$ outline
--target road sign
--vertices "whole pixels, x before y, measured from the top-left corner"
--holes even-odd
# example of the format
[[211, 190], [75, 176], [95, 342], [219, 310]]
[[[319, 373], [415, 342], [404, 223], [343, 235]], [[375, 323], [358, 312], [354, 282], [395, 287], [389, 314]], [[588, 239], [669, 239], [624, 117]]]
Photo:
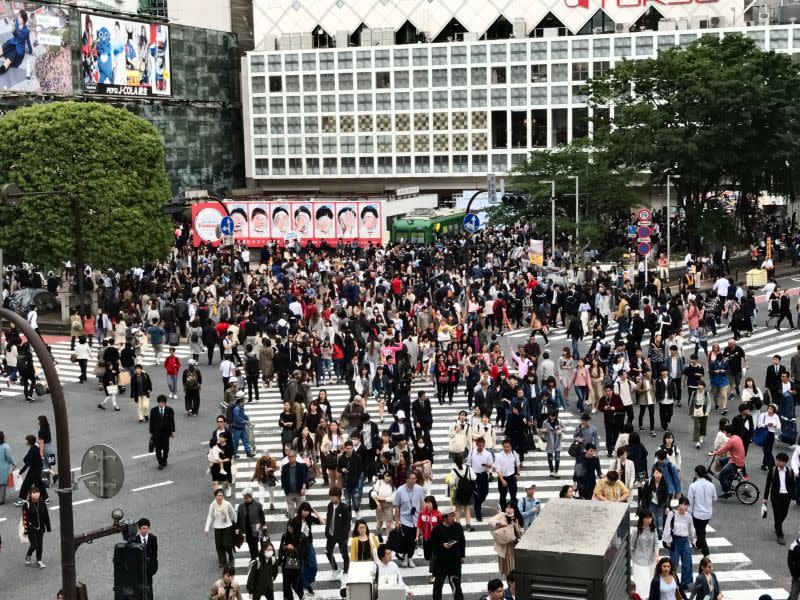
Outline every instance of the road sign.
[[642, 241], [644, 242], [640, 242], [637, 246], [637, 251], [640, 255], [645, 256], [649, 254], [651, 250], [651, 248], [650, 243], [646, 242]]
[[637, 230], [637, 235], [640, 241], [643, 241], [651, 237], [652, 231], [650, 227], [646, 225], [640, 225]]
[[638, 220], [641, 222], [647, 222], [651, 220], [651, 211], [647, 208], [642, 208], [637, 211]]
[[231, 216], [224, 216], [220, 222], [220, 230], [223, 235], [228, 236], [233, 235], [234, 231], [234, 222]]
[[465, 230], [469, 233], [473, 233], [479, 229], [481, 225], [479, 216], [473, 212], [469, 214], [465, 215], [463, 222], [463, 226]]
[[100, 498], [110, 498], [116, 495], [122, 488], [125, 477], [125, 468], [121, 457], [112, 447], [102, 444], [97, 444], [88, 449], [84, 455], [81, 465], [81, 474], [78, 478], [83, 480], [87, 488], [91, 493]]
[[496, 178], [494, 173], [488, 173], [487, 176], [487, 201], [490, 203], [494, 203], [496, 196]]

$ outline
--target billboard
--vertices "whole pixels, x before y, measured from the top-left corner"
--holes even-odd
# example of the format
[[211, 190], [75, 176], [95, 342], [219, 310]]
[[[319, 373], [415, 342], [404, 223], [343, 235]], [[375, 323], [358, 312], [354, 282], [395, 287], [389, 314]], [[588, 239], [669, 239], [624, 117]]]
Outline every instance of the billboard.
[[166, 24], [132, 20], [86, 13], [81, 13], [81, 71], [83, 90], [86, 94], [99, 94], [146, 97], [168, 97], [172, 95], [170, 61], [169, 29]]
[[0, 6], [0, 42], [2, 49], [0, 60], [0, 89], [18, 92], [72, 94], [71, 51], [69, 40], [69, 15], [66, 7], [16, 1], [1, 1]]
[[[377, 201], [361, 202], [350, 201], [336, 202], [316, 202], [250, 201], [246, 202], [232, 201], [224, 203], [234, 221], [234, 240], [252, 247], [258, 247], [275, 241], [282, 245], [289, 241], [297, 240], [303, 245], [334, 244], [340, 239], [349, 243], [356, 242], [363, 245], [371, 243], [379, 244], [383, 241], [384, 224], [382, 203]], [[224, 212], [218, 203], [209, 202], [192, 205], [193, 237], [195, 247], [204, 243], [218, 244], [220, 240], [218, 226]]]

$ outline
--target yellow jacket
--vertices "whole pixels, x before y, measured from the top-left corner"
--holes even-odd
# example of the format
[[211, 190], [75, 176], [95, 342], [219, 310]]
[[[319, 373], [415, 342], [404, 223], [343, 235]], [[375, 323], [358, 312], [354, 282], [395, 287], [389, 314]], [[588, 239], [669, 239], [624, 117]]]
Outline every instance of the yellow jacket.
[[[365, 559], [363, 558], [360, 560], [377, 561], [377, 551], [379, 544], [377, 537], [374, 533], [370, 533], [369, 536], [370, 548], [371, 548], [370, 552], [371, 556]], [[351, 537], [350, 550], [350, 561], [358, 561], [358, 549], [359, 541], [357, 536]]]

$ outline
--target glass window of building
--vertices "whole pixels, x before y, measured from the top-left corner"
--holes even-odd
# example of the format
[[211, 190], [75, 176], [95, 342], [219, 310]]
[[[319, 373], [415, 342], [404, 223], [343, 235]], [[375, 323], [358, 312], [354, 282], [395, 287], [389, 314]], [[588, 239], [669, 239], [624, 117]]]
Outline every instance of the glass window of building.
[[490, 50], [491, 62], [496, 63], [503, 63], [508, 62], [508, 47], [504, 44], [491, 44]]
[[286, 92], [290, 92], [295, 93], [300, 91], [300, 81], [298, 75], [287, 75], [285, 84], [286, 88]]
[[335, 75], [331, 73], [320, 74], [320, 91], [335, 91]]
[[560, 82], [567, 81], [568, 77], [568, 69], [569, 65], [565, 63], [558, 63], [551, 65], [551, 82]]
[[394, 49], [393, 52], [394, 67], [408, 66], [409, 62], [409, 53], [408, 49]]
[[369, 111], [373, 110], [372, 94], [358, 94], [357, 98], [358, 106], [358, 111]]
[[793, 28], [792, 31], [792, 46], [795, 48], [800, 48], [800, 28]]
[[336, 137], [324, 137], [322, 141], [322, 150], [323, 154], [336, 154], [337, 150]]
[[337, 158], [323, 158], [323, 174], [338, 174], [338, 163]]
[[301, 134], [301, 117], [287, 117], [287, 132], [290, 134]]
[[[266, 98], [262, 97], [253, 97], [252, 100], [253, 114], [267, 114], [267, 102]], [[282, 107], [282, 100], [279, 98], [271, 98], [270, 101], [275, 100], [279, 101], [279, 102]]]
[[553, 133], [553, 144], [556, 146], [562, 146], [568, 144], [568, 114], [567, 109], [552, 109]]
[[272, 155], [281, 155], [285, 154], [285, 142], [283, 138], [272, 138], [271, 142], [272, 150]]
[[360, 135], [359, 138], [359, 153], [374, 153], [374, 136], [370, 135]]
[[305, 53], [302, 59], [303, 71], [313, 71], [317, 70], [317, 58], [316, 54], [312, 53]]
[[370, 51], [358, 51], [356, 54], [356, 64], [357, 68], [371, 68], [372, 64], [371, 53]]
[[531, 42], [530, 45], [531, 57], [530, 55], [531, 60], [538, 61], [545, 61], [548, 59], [548, 55], [547, 42]]
[[378, 160], [378, 174], [388, 174], [392, 173], [393, 165], [393, 161], [392, 157], [386, 156], [379, 156], [377, 160]]
[[679, 34], [679, 46], [683, 48], [687, 47], [694, 42], [697, 38], [697, 34]]
[[334, 54], [331, 52], [323, 52], [319, 54], [319, 66], [320, 70], [334, 70]]
[[359, 172], [363, 174], [370, 174], [374, 173], [374, 159], [371, 157], [359, 157]]
[[463, 108], [467, 107], [468, 101], [467, 90], [453, 90], [451, 93], [451, 106], [454, 108]]
[[353, 90], [353, 73], [338, 73], [339, 81], [339, 90]]
[[336, 116], [331, 116], [326, 115], [321, 117], [322, 129], [322, 133], [336, 133], [337, 129], [336, 122]]
[[300, 96], [287, 96], [286, 101], [286, 107], [287, 113], [300, 113]]
[[507, 84], [507, 71], [505, 66], [500, 67], [496, 66], [491, 68], [491, 84]]
[[525, 62], [527, 59], [527, 43], [512, 43], [510, 47], [511, 62]]
[[538, 147], [543, 148], [548, 146], [548, 111], [535, 109], [531, 111], [531, 143], [532, 147]]
[[469, 159], [468, 155], [452, 155], [452, 172], [462, 173], [467, 172], [468, 168], [468, 163]]
[[486, 129], [487, 125], [487, 113], [484, 111], [476, 111], [472, 113], [471, 124], [472, 129]]
[[492, 88], [491, 93], [491, 103], [493, 107], [504, 106], [508, 105], [508, 100], [507, 89], [503, 88]]
[[434, 112], [433, 115], [433, 129], [439, 131], [443, 131], [448, 129], [448, 114], [445, 112]]
[[574, 39], [572, 42], [572, 58], [589, 58], [589, 40], [583, 39]]
[[593, 72], [592, 76], [596, 78], [602, 77], [604, 75], [610, 70], [610, 61], [594, 61], [593, 64]]
[[472, 155], [472, 172], [488, 172], [488, 155]]
[[481, 63], [486, 63], [486, 47], [482, 45], [476, 45], [470, 47], [470, 56], [472, 64]]
[[471, 85], [475, 86], [476, 85], [482, 86], [486, 85], [487, 79], [487, 71], [485, 67], [471, 67]]
[[653, 40], [652, 36], [642, 36], [635, 38], [635, 48], [637, 56], [651, 56], [653, 53]]
[[253, 130], [255, 135], [266, 135], [269, 133], [268, 128], [268, 122], [267, 118], [263, 117], [253, 118]]
[[269, 159], [256, 159], [255, 163], [256, 167], [256, 174], [265, 176], [269, 174]]
[[622, 37], [616, 38], [616, 36], [613, 40], [614, 44], [614, 52], [615, 56], [620, 57], [626, 57], [631, 56], [631, 37]]
[[277, 93], [282, 92], [282, 77], [279, 75], [269, 76], [269, 91], [272, 93]]
[[414, 128], [416, 131], [429, 130], [429, 115], [426, 113], [418, 113], [414, 115]]
[[391, 75], [389, 71], [380, 71], [375, 74], [376, 88], [379, 89], [389, 89], [391, 86]]
[[263, 73], [265, 70], [265, 57], [262, 55], [254, 55], [256, 54], [250, 56], [250, 71], [253, 73]]
[[339, 97], [339, 112], [354, 112], [354, 98], [352, 94], [341, 94]]
[[390, 65], [390, 57], [389, 50], [375, 50], [375, 67], [380, 68], [388, 68]]
[[495, 172], [506, 172], [508, 168], [508, 162], [506, 154], [492, 154], [492, 170]]
[[414, 156], [414, 169], [415, 173], [426, 173], [430, 172], [430, 157], [426, 156]]
[[376, 95], [376, 110], [381, 111], [391, 111], [391, 95], [388, 93], [380, 93]]
[[487, 94], [485, 89], [471, 89], [471, 103], [472, 107], [485, 107], [487, 103]]
[[511, 155], [511, 165], [512, 169], [518, 165], [526, 161], [529, 156], [525, 154], [515, 153]]
[[657, 38], [657, 51], [664, 51], [669, 49], [675, 46], [675, 39], [674, 35], [658, 35]]
[[466, 64], [466, 57], [467, 55], [465, 46], [452, 46], [450, 49], [451, 56], [450, 63], [454, 65], [462, 64]]
[[377, 151], [380, 153], [392, 153], [392, 136], [388, 135], [377, 135]]
[[284, 175], [286, 170], [285, 165], [285, 159], [272, 159], [272, 173], [275, 175]]
[[356, 169], [356, 161], [355, 157], [341, 157], [341, 174], [354, 174]]
[[472, 150], [477, 151], [483, 151], [487, 150], [488, 144], [488, 137], [486, 133], [475, 133], [471, 135], [472, 146]]
[[551, 44], [551, 59], [564, 59], [568, 58], [568, 41], [553, 41]]
[[313, 113], [318, 111], [317, 100], [317, 95], [304, 95], [304, 112]]
[[342, 136], [340, 139], [340, 150], [342, 154], [351, 154], [355, 153], [355, 140], [354, 136]]
[[757, 30], [755, 31], [747, 31], [746, 33], [747, 37], [753, 39], [756, 44], [762, 51], [765, 47], [765, 34], [764, 30]]
[[349, 114], [347, 115], [341, 115], [339, 118], [340, 132], [353, 132], [355, 125], [354, 116]]
[[527, 83], [527, 65], [515, 65], [510, 67], [510, 83], [515, 84]]
[[288, 72], [299, 71], [299, 56], [296, 54], [286, 54], [284, 60], [284, 70]]
[[449, 172], [449, 156], [445, 155], [434, 155], [434, 173], [445, 173]]
[[255, 155], [260, 156], [269, 155], [269, 140], [266, 138], [254, 138], [254, 151]]
[[303, 76], [303, 92], [313, 92], [317, 91], [317, 76], [314, 74], [308, 74]]
[[306, 158], [306, 174], [319, 174], [319, 169], [320, 165], [319, 162], [319, 158]]
[[372, 89], [372, 72], [358, 72], [356, 80], [358, 90], [368, 90]]
[[257, 94], [261, 94], [266, 93], [266, 82], [265, 77], [261, 76], [253, 76], [251, 79], [251, 87], [252, 93]]
[[377, 122], [377, 126], [376, 131], [380, 132], [384, 132], [391, 131], [392, 127], [391, 124], [392, 120], [388, 110], [380, 113], [376, 116]]
[[531, 67], [531, 83], [546, 83], [548, 80], [548, 64], [532, 64]]
[[448, 83], [448, 73], [447, 69], [434, 69], [432, 72], [432, 87], [447, 87]]
[[551, 104], [568, 104], [568, 86], [552, 86], [551, 91]]
[[279, 73], [282, 72], [281, 55], [269, 55], [268, 58], [268, 70], [271, 72], [275, 72]]
[[[269, 99], [269, 112], [272, 114], [280, 114], [284, 112], [283, 101], [282, 97], [273, 97]], [[259, 102], [263, 102], [264, 98], [253, 98], [253, 104], [254, 114], [258, 114], [266, 112], [266, 110], [259, 110]]]
[[440, 91], [433, 91], [433, 100], [432, 104], [433, 108], [448, 108], [448, 93], [445, 89]]
[[410, 108], [409, 93], [405, 92], [397, 92], [394, 94], [395, 110], [409, 110]]
[[599, 38], [593, 40], [593, 56], [597, 58], [606, 57], [610, 56], [610, 39], [606, 38]]
[[588, 108], [572, 108], [572, 139], [585, 138], [589, 136], [589, 123]]
[[396, 139], [395, 146], [396, 144], [396, 152], [401, 153], [407, 153], [411, 151], [411, 137], [408, 135], [399, 135]]
[[414, 151], [418, 153], [423, 152], [428, 152], [430, 148], [430, 140], [428, 135], [424, 134], [418, 134], [414, 136]]
[[428, 66], [428, 47], [422, 47], [420, 48], [414, 48], [412, 52], [412, 58], [414, 66]]
[[413, 73], [413, 80], [415, 88], [425, 88], [429, 87], [429, 72], [426, 70], [415, 70]]
[[454, 151], [468, 151], [468, 137], [466, 133], [460, 133], [452, 135], [452, 143]]
[[448, 135], [444, 134], [434, 134], [433, 139], [433, 152], [449, 152], [449, 139]]
[[290, 137], [288, 141], [288, 153], [291, 155], [297, 155], [302, 154], [303, 144], [302, 138], [296, 137]]
[[448, 60], [447, 55], [447, 46], [436, 46], [431, 49], [431, 61], [433, 65], [446, 65]]
[[410, 114], [395, 114], [395, 130], [400, 131], [410, 131]]
[[366, 132], [373, 132], [373, 119], [372, 115], [361, 115], [358, 117], [359, 127], [359, 131]]
[[280, 135], [284, 134], [285, 130], [285, 121], [283, 117], [271, 117], [270, 120], [271, 135]]
[[336, 108], [336, 103], [334, 95], [321, 95], [321, 112], [335, 112]]
[[311, 133], [318, 133], [319, 131], [318, 117], [314, 116], [305, 116], [304, 119], [304, 131], [306, 134]]
[[467, 72], [465, 68], [455, 68], [451, 70], [450, 74], [451, 80], [451, 85], [454, 87], [463, 86], [467, 86]]
[[527, 88], [512, 88], [511, 93], [511, 105], [515, 106], [527, 105]]
[[409, 87], [409, 71], [395, 71], [394, 74], [394, 88], [399, 88], [403, 89]]
[[411, 169], [411, 157], [407, 156], [399, 156], [396, 160], [396, 169], [397, 173], [410, 173]]
[[424, 91], [422, 92], [414, 92], [413, 96], [414, 98], [414, 110], [422, 110], [430, 108], [429, 97], [429, 92]]
[[775, 29], [770, 31], [769, 35], [770, 45], [770, 49], [784, 49], [788, 48], [788, 30], [784, 29]]
[[306, 154], [319, 154], [319, 138], [312, 136], [305, 136], [305, 150]]
[[341, 52], [337, 54], [337, 68], [340, 70], [348, 70], [353, 68], [353, 56], [352, 52]]
[[572, 81], [585, 81], [589, 79], [589, 62], [572, 62]]

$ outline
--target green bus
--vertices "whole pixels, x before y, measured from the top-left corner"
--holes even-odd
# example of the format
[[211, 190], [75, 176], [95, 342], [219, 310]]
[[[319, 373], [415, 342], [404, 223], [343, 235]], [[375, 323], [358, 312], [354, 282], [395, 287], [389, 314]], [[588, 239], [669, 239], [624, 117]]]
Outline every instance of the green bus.
[[436, 209], [424, 208], [418, 208], [403, 217], [396, 218], [392, 224], [391, 235], [391, 242], [432, 243], [442, 239], [460, 235], [463, 231], [463, 222], [466, 210], [453, 208]]

